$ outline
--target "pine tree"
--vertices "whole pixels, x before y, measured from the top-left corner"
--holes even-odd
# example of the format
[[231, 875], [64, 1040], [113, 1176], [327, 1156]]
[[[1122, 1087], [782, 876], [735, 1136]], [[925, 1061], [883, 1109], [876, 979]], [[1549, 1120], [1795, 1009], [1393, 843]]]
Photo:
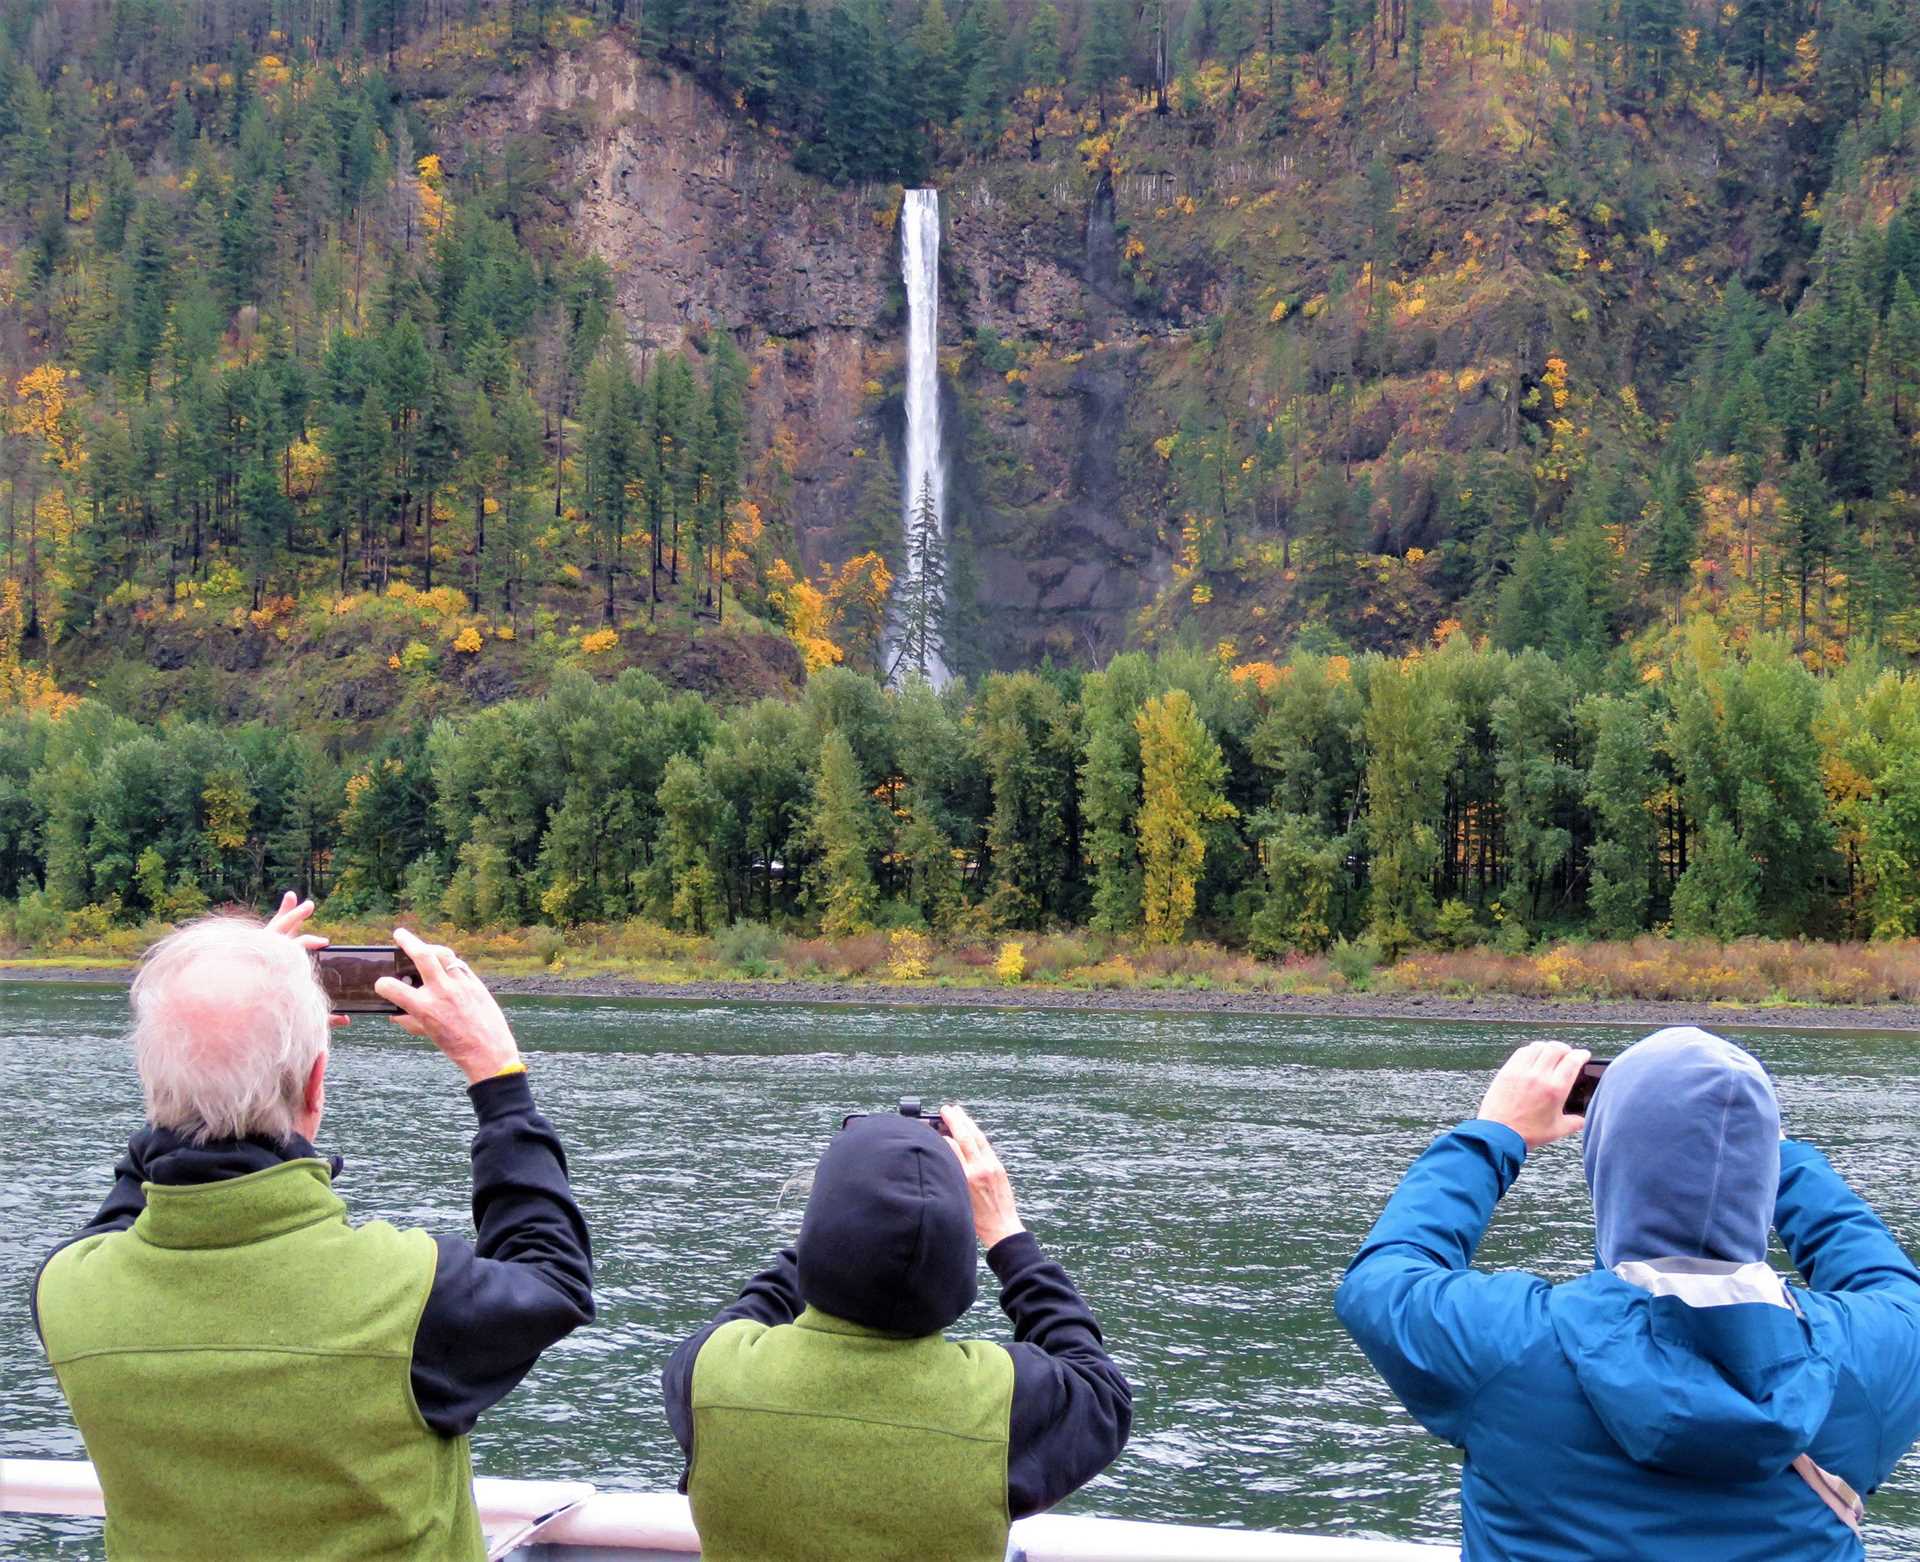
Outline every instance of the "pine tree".
[[1124, 75], [1127, 65], [1126, 17], [1120, 0], [1090, 0], [1075, 64], [1075, 82], [1080, 91], [1095, 96], [1101, 125], [1106, 123], [1106, 91]]
[[283, 493], [278, 478], [266, 461], [257, 457], [249, 460], [241, 475], [237, 498], [239, 532], [248, 562], [253, 608], [260, 608], [266, 584], [284, 534], [291, 523], [292, 506]]
[[889, 677], [896, 678], [903, 669], [910, 669], [923, 679], [930, 679], [934, 669], [943, 664], [946, 585], [946, 549], [933, 492], [931, 474], [927, 474], [911, 513], [907, 539], [908, 571], [900, 597], [899, 620], [900, 642]]
[[1817, 462], [1805, 453], [1790, 472], [1783, 487], [1779, 513], [1780, 539], [1788, 577], [1797, 584], [1799, 608], [1799, 640], [1803, 649], [1808, 641], [1809, 596], [1812, 580], [1825, 574], [1839, 531], [1833, 499]]
[[913, 76], [918, 98], [917, 116], [927, 124], [944, 128], [958, 114], [962, 79], [956, 66], [954, 33], [941, 0], [926, 0], [912, 38]]
[[1036, 84], [1049, 88], [1059, 81], [1061, 73], [1061, 57], [1060, 48], [1061, 18], [1051, 0], [1042, 0], [1028, 19], [1025, 37], [1025, 49], [1029, 78]]
[[603, 581], [602, 620], [608, 626], [616, 622], [616, 579], [624, 567], [621, 554], [632, 507], [631, 487], [638, 472], [636, 401], [637, 393], [624, 351], [616, 347], [603, 354], [589, 371], [582, 407], [585, 500]]
[[1920, 298], [1906, 274], [1898, 274], [1893, 283], [1891, 304], [1885, 324], [1885, 351], [1893, 422], [1899, 432], [1912, 433], [1920, 417], [1920, 342]]
[[362, 558], [362, 584], [372, 584], [369, 574], [375, 549], [376, 523], [384, 527], [384, 509], [388, 494], [389, 422], [378, 389], [370, 384], [356, 405], [342, 408], [328, 433], [327, 447], [332, 461], [332, 478], [337, 499], [338, 589], [343, 596], [348, 590], [350, 561], [356, 530]]
[[1649, 517], [1652, 523], [1648, 559], [1649, 577], [1671, 592], [1673, 621], [1678, 626], [1683, 593], [1692, 576], [1692, 566], [1697, 553], [1701, 517], [1699, 496], [1689, 462], [1674, 462], [1666, 466], [1656, 479]]

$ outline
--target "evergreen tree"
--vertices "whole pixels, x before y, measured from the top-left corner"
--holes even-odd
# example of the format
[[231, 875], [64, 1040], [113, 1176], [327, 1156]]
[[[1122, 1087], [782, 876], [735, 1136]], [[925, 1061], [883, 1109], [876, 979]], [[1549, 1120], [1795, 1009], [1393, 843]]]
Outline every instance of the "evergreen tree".
[[1910, 434], [1920, 420], [1920, 329], [1920, 300], [1909, 277], [1903, 273], [1898, 275], [1892, 286], [1892, 300], [1885, 326], [1886, 355], [1892, 419], [1897, 430]]
[[898, 609], [899, 644], [889, 678], [908, 668], [925, 680], [943, 663], [946, 580], [945, 546], [930, 475], [925, 476], [910, 518], [907, 538], [908, 570]]
[[1692, 576], [1692, 566], [1697, 553], [1701, 520], [1698, 490], [1694, 482], [1690, 463], [1674, 462], [1664, 468], [1657, 479], [1648, 512], [1649, 528], [1648, 568], [1650, 578], [1672, 593], [1672, 622], [1679, 624], [1682, 595]]
[[1025, 36], [1025, 52], [1029, 79], [1040, 86], [1052, 86], [1061, 77], [1061, 20], [1052, 0], [1041, 0], [1028, 19]]
[[[616, 619], [616, 579], [623, 568], [622, 551], [633, 504], [631, 491], [640, 469], [637, 392], [625, 354], [617, 349], [602, 355], [589, 371], [582, 410], [585, 498], [603, 582], [602, 620], [610, 626]], [[670, 442], [674, 435], [661, 436]]]
[[248, 461], [242, 474], [237, 497], [239, 529], [248, 561], [253, 609], [259, 609], [264, 590], [284, 536], [292, 523], [292, 506], [283, 493], [278, 478], [266, 461], [257, 457]]
[[1089, 0], [1083, 31], [1075, 61], [1075, 86], [1096, 99], [1101, 125], [1106, 123], [1106, 90], [1120, 80], [1127, 69], [1127, 23], [1121, 0]]
[[918, 99], [918, 117], [927, 124], [944, 127], [958, 115], [962, 79], [955, 57], [955, 36], [941, 0], [925, 0], [919, 22], [912, 35], [912, 76]]
[[1788, 576], [1798, 587], [1800, 645], [1807, 644], [1810, 586], [1816, 578], [1823, 579], [1838, 535], [1837, 511], [1817, 461], [1805, 453], [1789, 473], [1782, 490], [1779, 512], [1780, 540]]

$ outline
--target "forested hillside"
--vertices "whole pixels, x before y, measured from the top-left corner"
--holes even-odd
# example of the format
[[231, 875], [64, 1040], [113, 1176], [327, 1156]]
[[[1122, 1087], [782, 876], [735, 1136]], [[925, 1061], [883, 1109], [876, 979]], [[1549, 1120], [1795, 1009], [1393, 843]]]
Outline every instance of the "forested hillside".
[[[407, 904], [464, 922], [754, 919], [1205, 931], [1273, 953], [1369, 932], [1384, 944], [1648, 928], [1908, 933], [1920, 831], [1910, 776], [1920, 627], [1920, 238], [1913, 12], [1891, 1], [979, 0], [665, 0], [15, 0], [0, 21], [0, 492], [0, 891], [37, 917], [168, 915], [297, 879], [360, 909]], [[901, 183], [943, 190], [943, 370], [950, 434], [948, 660], [974, 682], [943, 694], [878, 689], [900, 552]]]

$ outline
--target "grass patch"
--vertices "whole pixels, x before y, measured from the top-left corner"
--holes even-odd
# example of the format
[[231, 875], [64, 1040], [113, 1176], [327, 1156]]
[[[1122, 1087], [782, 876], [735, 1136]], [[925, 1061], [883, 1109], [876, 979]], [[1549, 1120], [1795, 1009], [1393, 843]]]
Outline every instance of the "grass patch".
[[[1655, 1001], [1764, 1008], [1817, 1005], [1860, 1007], [1920, 1002], [1920, 941], [1852, 943], [1749, 939], [1728, 944], [1647, 937], [1622, 942], [1562, 943], [1540, 952], [1516, 954], [1485, 947], [1413, 952], [1389, 964], [1369, 940], [1338, 944], [1325, 954], [1296, 953], [1274, 961], [1205, 941], [1165, 945], [1125, 936], [1079, 930], [1015, 936], [1021, 947], [1022, 987], [1085, 991], [1180, 991], [1325, 997], [1346, 994], [1414, 994], [1460, 1000], [1500, 996], [1543, 1001]], [[501, 977], [612, 977], [643, 982], [807, 980], [953, 988], [1004, 986], [1004, 935], [952, 939], [874, 930], [832, 939], [745, 921], [705, 938], [637, 920], [619, 924], [470, 928], [408, 922], [426, 938], [456, 947], [486, 973]], [[77, 918], [81, 927], [33, 940], [0, 936], [0, 970], [126, 970], [167, 925], [107, 926]], [[328, 924], [326, 931], [339, 943], [379, 943], [391, 938], [392, 919]]]

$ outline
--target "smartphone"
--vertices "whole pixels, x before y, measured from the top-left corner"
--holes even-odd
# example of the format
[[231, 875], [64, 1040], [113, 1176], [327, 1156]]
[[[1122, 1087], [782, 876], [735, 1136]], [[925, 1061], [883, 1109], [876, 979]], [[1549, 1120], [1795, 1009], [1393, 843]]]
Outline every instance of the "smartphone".
[[[919, 1098], [911, 1097], [902, 1097], [898, 1109], [899, 1115], [921, 1121], [942, 1136], [952, 1137], [942, 1114], [923, 1110]], [[840, 1124], [842, 1131], [854, 1121], [874, 1114], [856, 1112], [844, 1115]]]
[[411, 958], [394, 945], [355, 946], [335, 945], [317, 951], [314, 958], [318, 976], [329, 997], [331, 1010], [336, 1013], [395, 1014], [402, 1011], [375, 992], [375, 984], [381, 977], [393, 977], [413, 987], [421, 986], [421, 978]]
[[1583, 1065], [1565, 1103], [1564, 1110], [1569, 1115], [1585, 1116], [1594, 1094], [1611, 1060], [1593, 1059]]

